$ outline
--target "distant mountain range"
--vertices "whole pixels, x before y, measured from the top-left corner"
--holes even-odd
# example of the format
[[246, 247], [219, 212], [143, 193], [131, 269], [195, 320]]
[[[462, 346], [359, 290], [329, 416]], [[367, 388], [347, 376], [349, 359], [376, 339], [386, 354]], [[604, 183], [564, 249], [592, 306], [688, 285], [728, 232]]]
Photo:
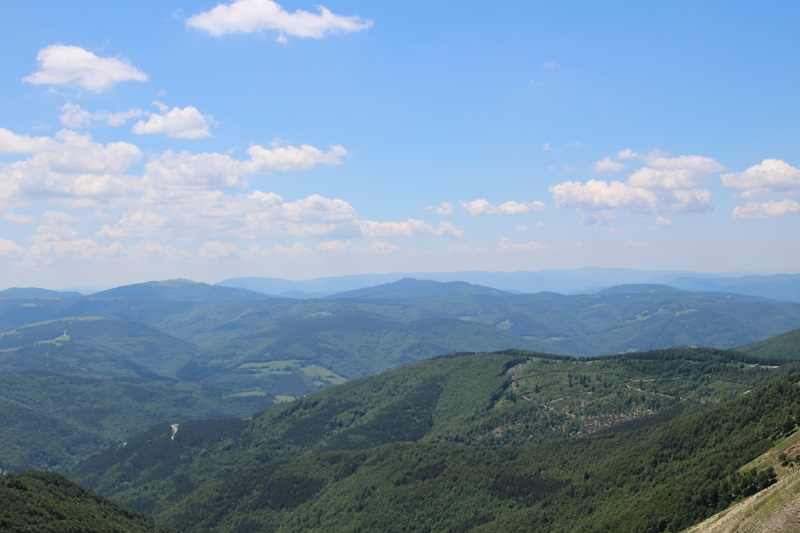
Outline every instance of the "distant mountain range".
[[550, 292], [518, 294], [464, 282], [441, 282], [406, 278], [393, 282], [315, 299], [293, 299], [270, 296], [250, 290], [177, 280], [128, 285], [87, 296], [17, 298], [0, 299], [0, 372], [48, 371], [74, 376], [113, 379], [183, 380], [217, 386], [238, 393], [250, 392], [285, 397], [298, 397], [331, 384], [358, 378], [446, 353], [517, 348], [568, 355], [587, 356], [693, 345], [728, 348], [750, 344], [800, 326], [800, 304], [723, 292], [692, 292], [655, 284], [625, 284], [604, 289], [594, 294], [566, 295]]
[[276, 296], [296, 298], [317, 298], [394, 282], [407, 278], [444, 282], [464, 282], [516, 293], [555, 292], [568, 295], [594, 293], [613, 286], [624, 284], [657, 284], [697, 292], [725, 292], [769, 298], [784, 301], [800, 302], [800, 274], [757, 275], [701, 274], [695, 272], [660, 270], [654, 271], [587, 267], [573, 270], [556, 270], [505, 272], [490, 272], [470, 271], [464, 272], [369, 274], [319, 278], [297, 281], [283, 279], [254, 277], [229, 279], [219, 282], [219, 286], [242, 288]]
[[84, 295], [74, 291], [57, 291], [39, 288], [23, 288], [13, 287], [0, 291], [0, 299], [40, 298], [61, 298], [80, 297]]

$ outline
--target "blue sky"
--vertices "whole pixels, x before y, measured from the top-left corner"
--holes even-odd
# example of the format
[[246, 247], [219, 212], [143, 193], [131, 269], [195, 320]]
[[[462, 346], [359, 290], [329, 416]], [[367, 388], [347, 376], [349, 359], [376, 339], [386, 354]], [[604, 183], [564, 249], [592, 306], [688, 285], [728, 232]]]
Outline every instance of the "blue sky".
[[232, 2], [163, 0], [133, 2], [16, 0], [5, 4], [0, 22], [0, 263], [4, 286], [62, 287], [117, 284], [181, 277], [210, 282], [241, 276], [303, 278], [371, 272], [556, 269], [589, 266], [761, 273], [800, 271], [800, 59], [795, 23], [800, 15], [798, 2], [421, 2], [242, 0]]

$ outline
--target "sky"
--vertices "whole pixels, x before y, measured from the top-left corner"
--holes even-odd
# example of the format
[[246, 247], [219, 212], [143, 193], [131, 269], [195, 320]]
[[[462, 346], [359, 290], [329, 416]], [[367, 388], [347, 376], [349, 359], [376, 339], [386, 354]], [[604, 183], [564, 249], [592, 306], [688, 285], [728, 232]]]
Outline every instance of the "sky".
[[216, 1], [142, 0], [136, 2], [9, 0], [0, 11], [0, 285], [57, 288], [110, 286], [183, 277], [210, 283], [246, 275], [298, 279], [363, 273], [545, 270], [591, 266], [729, 273], [799, 273], [800, 267], [800, 49], [796, 28], [800, 7], [797, 1], [735, 2], [441, 1], [255, 0]]

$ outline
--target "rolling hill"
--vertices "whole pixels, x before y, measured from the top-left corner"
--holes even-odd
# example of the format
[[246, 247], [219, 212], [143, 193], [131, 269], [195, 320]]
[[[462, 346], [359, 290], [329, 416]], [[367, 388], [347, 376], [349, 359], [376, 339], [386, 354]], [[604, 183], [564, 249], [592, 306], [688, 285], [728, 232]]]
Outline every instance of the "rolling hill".
[[[474, 285], [408, 279], [323, 299], [251, 298], [254, 293], [244, 291], [247, 300], [238, 300], [241, 290], [193, 283], [183, 280], [136, 285], [82, 298], [27, 299], [0, 299], [0, 325], [7, 324], [3, 336], [13, 349], [0, 358], [0, 367], [12, 372], [32, 368], [80, 374], [80, 365], [89, 362], [108, 377], [162, 377], [211, 384], [238, 392], [256, 392], [295, 398], [326, 386], [456, 351], [492, 351], [515, 348], [582, 356], [697, 345], [730, 348], [746, 345], [800, 326], [800, 305], [726, 293], [693, 293], [649, 285], [626, 285], [589, 295], [566, 296], [554, 293], [514, 294]], [[42, 331], [42, 337], [25, 346], [13, 340], [19, 331]], [[60, 320], [72, 321], [70, 343], [65, 340]], [[93, 317], [105, 318], [105, 322], [80, 321]], [[81, 341], [78, 331], [87, 331], [86, 343]]]
[[139, 378], [156, 380], [174, 378], [178, 370], [191, 361], [199, 349], [190, 343], [170, 336], [154, 328], [138, 323], [93, 316], [83, 316], [58, 319], [23, 326], [0, 333], [0, 372], [45, 371], [66, 375], [99, 378]]

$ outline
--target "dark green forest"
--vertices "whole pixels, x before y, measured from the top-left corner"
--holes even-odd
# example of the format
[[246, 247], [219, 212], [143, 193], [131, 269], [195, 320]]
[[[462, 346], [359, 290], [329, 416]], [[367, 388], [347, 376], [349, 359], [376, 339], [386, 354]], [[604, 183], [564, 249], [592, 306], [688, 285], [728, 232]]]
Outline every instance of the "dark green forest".
[[463, 354], [444, 357], [342, 385], [268, 411], [249, 421], [199, 422], [182, 427], [171, 441], [168, 427], [155, 428], [122, 446], [94, 457], [70, 473], [75, 479], [180, 529], [193, 531], [280, 530], [481, 530], [602, 531], [678, 531], [775, 482], [773, 470], [739, 473], [738, 469], [795, 430], [800, 418], [800, 389], [795, 362], [776, 366], [737, 352], [701, 349], [685, 349], [583, 359], [516, 351], [491, 354]]

